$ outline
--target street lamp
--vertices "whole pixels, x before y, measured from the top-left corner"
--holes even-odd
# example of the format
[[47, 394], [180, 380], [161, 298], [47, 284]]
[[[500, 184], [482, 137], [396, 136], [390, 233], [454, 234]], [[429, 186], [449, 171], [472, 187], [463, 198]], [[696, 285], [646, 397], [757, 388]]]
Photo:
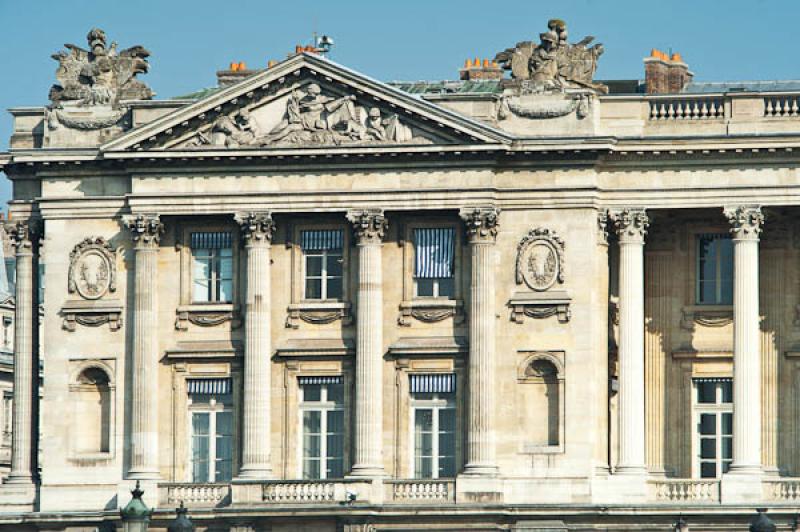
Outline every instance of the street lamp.
[[144, 492], [140, 488], [140, 484], [138, 480], [134, 489], [131, 493], [132, 498], [125, 508], [120, 510], [123, 527], [123, 532], [147, 532], [152, 510], [147, 507], [141, 498]]
[[766, 516], [767, 509], [763, 508], [757, 509], [758, 514], [754, 521], [751, 524], [749, 528], [750, 532], [776, 532], [776, 525]]
[[180, 507], [176, 509], [177, 516], [173, 522], [168, 527], [168, 532], [195, 532], [195, 527], [187, 515], [187, 510], [184, 506], [183, 500], [180, 503]]

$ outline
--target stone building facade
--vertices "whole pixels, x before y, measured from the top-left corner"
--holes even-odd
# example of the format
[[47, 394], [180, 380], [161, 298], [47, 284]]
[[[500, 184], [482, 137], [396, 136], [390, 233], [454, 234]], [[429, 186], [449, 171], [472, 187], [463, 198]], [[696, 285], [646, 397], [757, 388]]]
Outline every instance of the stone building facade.
[[[15, 123], [10, 152], [0, 155], [0, 166], [13, 182], [10, 233], [16, 259], [12, 468], [0, 489], [0, 528], [11, 530], [106, 530], [121, 526], [118, 510], [139, 482], [156, 531], [165, 528], [181, 502], [201, 530], [668, 530], [682, 515], [692, 530], [744, 530], [757, 507], [765, 507], [786, 531], [800, 496], [800, 405], [795, 392], [800, 384], [800, 238], [797, 155], [800, 148], [800, 86], [787, 83], [739, 86], [693, 83], [680, 57], [652, 56], [647, 72], [678, 67], [680, 86], [668, 95], [642, 89], [641, 84], [593, 80], [602, 45], [568, 44], [563, 21], [552, 21], [539, 40], [501, 52], [488, 70], [511, 69], [511, 79], [492, 74], [444, 83], [381, 83], [306, 51], [261, 71], [223, 72], [223, 86], [184, 98], [157, 101], [136, 75], [147, 71], [146, 49], [111, 50], [101, 30], [89, 32], [89, 48], [65, 51], [48, 107], [11, 108]], [[48, 253], [39, 333], [38, 257]], [[47, 345], [42, 398], [35, 391], [43, 340]]]

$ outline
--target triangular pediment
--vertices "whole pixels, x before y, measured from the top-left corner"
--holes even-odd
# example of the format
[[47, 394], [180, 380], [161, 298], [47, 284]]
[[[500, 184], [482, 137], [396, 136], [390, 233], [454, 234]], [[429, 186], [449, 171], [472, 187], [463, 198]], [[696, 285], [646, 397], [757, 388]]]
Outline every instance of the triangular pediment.
[[101, 152], [136, 151], [198, 151], [228, 149], [314, 148], [327, 147], [448, 145], [509, 143], [510, 139], [503, 132], [369, 78], [315, 55], [301, 54], [133, 130], [101, 147]]

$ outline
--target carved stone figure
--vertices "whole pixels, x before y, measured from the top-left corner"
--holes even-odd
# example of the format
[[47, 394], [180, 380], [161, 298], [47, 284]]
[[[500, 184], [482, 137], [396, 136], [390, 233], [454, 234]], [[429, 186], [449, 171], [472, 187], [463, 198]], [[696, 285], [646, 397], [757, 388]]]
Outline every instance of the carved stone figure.
[[68, 275], [68, 292], [73, 293], [78, 293], [82, 298], [91, 300], [100, 298], [108, 292], [114, 292], [116, 288], [116, 272], [115, 249], [101, 237], [92, 237], [85, 239], [75, 246], [70, 255], [70, 263]]
[[546, 228], [534, 228], [520, 242], [517, 252], [516, 269], [516, 281], [518, 285], [524, 283], [534, 291], [546, 291], [557, 282], [564, 283], [564, 242], [556, 233]]
[[49, 98], [57, 108], [64, 102], [76, 102], [83, 106], [104, 105], [118, 106], [119, 100], [130, 99], [152, 99], [153, 93], [147, 85], [135, 78], [136, 74], [147, 73], [149, 66], [147, 58], [150, 54], [146, 49], [138, 45], [118, 52], [116, 43], [112, 43], [108, 48], [106, 44], [106, 35], [104, 31], [96, 28], [90, 31], [87, 36], [89, 51], [72, 44], [66, 44], [67, 51], [60, 51], [51, 56], [60, 63], [56, 75], [58, 82], [50, 90]]
[[588, 47], [595, 37], [588, 36], [576, 44], [568, 44], [567, 39], [566, 23], [558, 19], [553, 19], [548, 22], [548, 31], [540, 34], [540, 43], [537, 45], [530, 41], [520, 42], [515, 46], [497, 54], [495, 59], [507, 70], [511, 70], [512, 78], [523, 81], [530, 80], [533, 84], [532, 90], [560, 90], [585, 88], [604, 93], [608, 91], [606, 86], [593, 82], [593, 77], [597, 67], [597, 61], [604, 51], [603, 44], [598, 44]]

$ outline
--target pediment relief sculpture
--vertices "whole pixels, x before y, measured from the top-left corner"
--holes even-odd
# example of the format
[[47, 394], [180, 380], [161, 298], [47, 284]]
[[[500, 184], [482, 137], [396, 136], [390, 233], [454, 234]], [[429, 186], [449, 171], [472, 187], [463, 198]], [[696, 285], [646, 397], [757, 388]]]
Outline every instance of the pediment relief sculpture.
[[555, 284], [564, 282], [564, 242], [555, 232], [545, 228], [534, 228], [521, 241], [518, 247], [516, 263], [516, 284], [524, 284], [534, 291], [540, 292], [548, 290]]
[[228, 148], [251, 147], [296, 147], [320, 145], [430, 143], [430, 139], [415, 132], [395, 114], [387, 114], [380, 107], [362, 105], [353, 94], [335, 95], [323, 90], [317, 83], [312, 83], [292, 90], [282, 105], [281, 112], [276, 121], [269, 104], [262, 107], [243, 108], [215, 119], [208, 128], [197, 132], [193, 137], [177, 147], [184, 148], [224, 147]]
[[67, 50], [58, 52], [51, 57], [60, 63], [56, 73], [57, 83], [50, 88], [49, 98], [52, 102], [47, 111], [47, 128], [53, 130], [65, 127], [70, 129], [89, 130], [103, 129], [119, 124], [128, 110], [120, 104], [122, 100], [151, 99], [155, 93], [135, 76], [148, 72], [149, 67], [147, 58], [151, 53], [139, 45], [118, 51], [115, 41], [108, 45], [105, 31], [95, 28], [87, 34], [88, 50], [72, 44], [65, 44]]
[[96, 300], [108, 293], [116, 291], [116, 251], [103, 237], [91, 237], [85, 239], [76, 245], [70, 254], [70, 262], [68, 274], [68, 291], [72, 294], [76, 293], [85, 300]]

